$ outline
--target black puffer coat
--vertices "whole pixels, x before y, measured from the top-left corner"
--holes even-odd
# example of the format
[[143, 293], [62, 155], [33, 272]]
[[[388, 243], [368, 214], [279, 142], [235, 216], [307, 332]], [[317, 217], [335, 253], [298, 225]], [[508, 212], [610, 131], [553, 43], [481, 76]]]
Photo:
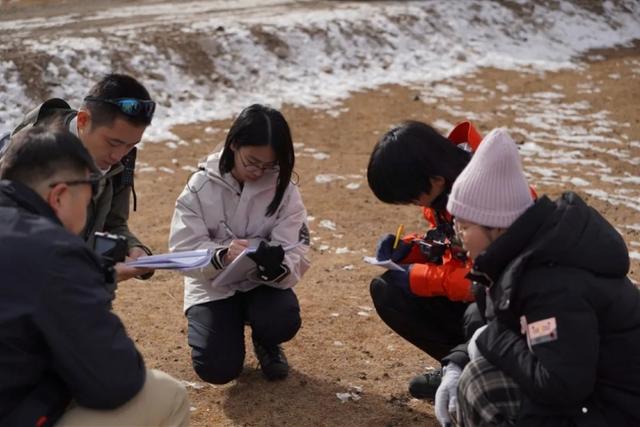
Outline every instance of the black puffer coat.
[[596, 211], [588, 206], [575, 193], [566, 193], [554, 203], [545, 196], [528, 210], [474, 262], [475, 278], [484, 276], [487, 287], [487, 318], [491, 319], [488, 327], [477, 339], [478, 350], [492, 363], [510, 376], [520, 385], [527, 397], [520, 416], [522, 425], [586, 425], [640, 426], [640, 290], [626, 277], [629, 267], [628, 251], [620, 234]]

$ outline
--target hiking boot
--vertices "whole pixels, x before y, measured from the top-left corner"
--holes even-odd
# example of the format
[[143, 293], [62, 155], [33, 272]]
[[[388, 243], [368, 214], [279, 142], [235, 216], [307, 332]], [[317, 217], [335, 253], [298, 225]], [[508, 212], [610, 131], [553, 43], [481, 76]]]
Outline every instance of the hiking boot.
[[409, 388], [409, 392], [414, 398], [421, 399], [434, 399], [435, 397], [436, 391], [442, 380], [442, 373], [441, 369], [434, 369], [424, 374], [416, 376], [410, 381]]
[[288, 374], [289, 368], [288, 362], [282, 349], [279, 345], [271, 346], [264, 346], [255, 340], [253, 340], [254, 351], [259, 363], [264, 376], [270, 381], [280, 380], [286, 378]]

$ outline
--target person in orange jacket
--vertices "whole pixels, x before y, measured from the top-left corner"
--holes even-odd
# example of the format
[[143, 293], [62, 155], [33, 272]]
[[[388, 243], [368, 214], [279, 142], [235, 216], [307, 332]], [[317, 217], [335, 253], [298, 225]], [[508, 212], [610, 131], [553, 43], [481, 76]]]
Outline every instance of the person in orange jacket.
[[[466, 278], [471, 264], [453, 230], [453, 216], [446, 211], [447, 198], [455, 180], [470, 160], [483, 138], [469, 121], [456, 126], [446, 138], [429, 125], [415, 121], [408, 121], [388, 131], [375, 146], [369, 160], [367, 177], [370, 188], [380, 201], [395, 204], [414, 204], [422, 207], [424, 217], [430, 228], [425, 234], [415, 233], [405, 236], [396, 244], [396, 236], [389, 234], [381, 237], [376, 250], [376, 257], [380, 260], [391, 259], [405, 268], [403, 272], [390, 270], [371, 281], [370, 292], [376, 309], [383, 321], [397, 333], [438, 361], [442, 360], [457, 345], [467, 340], [482, 323], [478, 310], [468, 306], [474, 299], [471, 289], [471, 282]], [[413, 378], [409, 387], [410, 394], [418, 399], [433, 398], [441, 377], [439, 369]]]

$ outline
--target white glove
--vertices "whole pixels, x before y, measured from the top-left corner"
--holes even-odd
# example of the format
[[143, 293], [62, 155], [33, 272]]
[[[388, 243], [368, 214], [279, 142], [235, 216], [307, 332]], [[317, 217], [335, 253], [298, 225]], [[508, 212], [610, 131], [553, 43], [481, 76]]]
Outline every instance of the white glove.
[[476, 342], [479, 335], [486, 329], [488, 325], [484, 325], [476, 330], [472, 336], [468, 344], [468, 351], [469, 359], [472, 361], [482, 356], [482, 355], [477, 346]]
[[443, 427], [450, 426], [452, 422], [451, 420], [450, 413], [457, 413], [458, 408], [457, 393], [457, 388], [462, 369], [454, 363], [449, 362], [443, 369], [443, 376], [442, 381], [436, 392], [435, 399], [435, 413], [437, 419]]

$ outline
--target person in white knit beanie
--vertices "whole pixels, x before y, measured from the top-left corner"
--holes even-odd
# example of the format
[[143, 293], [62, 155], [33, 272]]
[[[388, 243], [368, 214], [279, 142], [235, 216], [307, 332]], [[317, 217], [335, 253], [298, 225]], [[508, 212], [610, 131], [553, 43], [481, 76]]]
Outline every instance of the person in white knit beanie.
[[[447, 209], [454, 217], [454, 225], [456, 232], [469, 256], [473, 260], [496, 239], [526, 210], [533, 204], [532, 192], [524, 174], [517, 147], [515, 143], [504, 129], [494, 129], [482, 141], [476, 153], [455, 181], [448, 199]], [[436, 393], [435, 410], [438, 420], [444, 425], [451, 422], [448, 411], [457, 412], [457, 386], [463, 367], [451, 362], [444, 367], [444, 378]], [[476, 331], [469, 342], [468, 349], [469, 356], [473, 361], [476, 352], [475, 341], [486, 325]]]
[[533, 204], [531, 190], [524, 173], [516, 144], [504, 129], [496, 129], [486, 136], [473, 158], [454, 183], [447, 205], [448, 211], [455, 217], [456, 225], [461, 238], [467, 237], [465, 245], [471, 259], [475, 258], [483, 249], [506, 229], [527, 209]]
[[443, 426], [452, 423], [467, 426], [490, 425], [599, 425], [640, 426], [640, 322], [640, 291], [629, 279], [629, 254], [622, 236], [596, 210], [588, 206], [576, 193], [567, 192], [554, 202], [544, 195], [533, 202], [516, 144], [504, 129], [495, 129], [483, 140], [477, 152], [453, 185], [446, 209], [455, 216], [457, 233], [473, 262], [469, 277], [479, 289], [476, 300], [487, 322], [486, 328], [474, 335], [475, 343], [469, 345], [470, 361], [464, 367], [448, 364], [436, 396], [436, 416]]

